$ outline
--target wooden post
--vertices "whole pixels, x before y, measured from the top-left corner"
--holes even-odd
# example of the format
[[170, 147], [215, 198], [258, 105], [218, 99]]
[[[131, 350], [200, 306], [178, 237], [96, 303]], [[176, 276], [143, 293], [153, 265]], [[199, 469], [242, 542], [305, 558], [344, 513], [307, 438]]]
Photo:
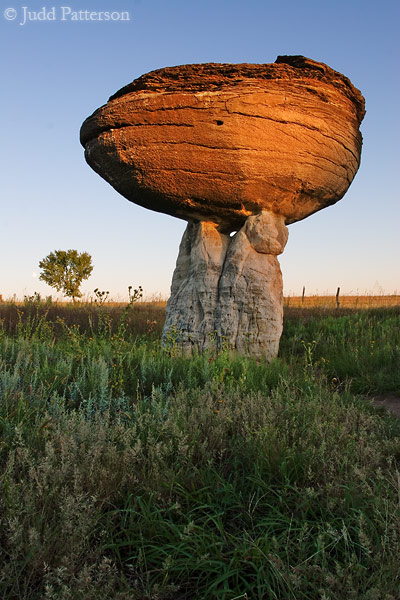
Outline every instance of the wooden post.
[[336, 299], [336, 304], [337, 308], [340, 308], [339, 296], [340, 292], [340, 287], [337, 288]]
[[303, 286], [302, 299], [302, 303], [304, 303], [305, 291], [305, 286]]

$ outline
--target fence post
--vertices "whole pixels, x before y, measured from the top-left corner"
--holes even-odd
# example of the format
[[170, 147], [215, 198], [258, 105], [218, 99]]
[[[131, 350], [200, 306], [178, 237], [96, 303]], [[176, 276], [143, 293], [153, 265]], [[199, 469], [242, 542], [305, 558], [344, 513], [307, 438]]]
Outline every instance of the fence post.
[[302, 303], [304, 303], [305, 291], [305, 286], [303, 286], [302, 299]]
[[339, 296], [340, 292], [340, 287], [337, 288], [336, 299], [336, 304], [337, 308], [340, 308]]

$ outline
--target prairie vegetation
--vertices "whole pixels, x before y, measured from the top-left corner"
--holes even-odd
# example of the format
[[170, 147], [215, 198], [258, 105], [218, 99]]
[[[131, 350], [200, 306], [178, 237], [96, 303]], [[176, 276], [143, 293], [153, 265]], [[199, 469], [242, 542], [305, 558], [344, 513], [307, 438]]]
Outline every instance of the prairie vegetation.
[[380, 393], [400, 393], [400, 307], [361, 309], [319, 307], [287, 308], [279, 358], [269, 364], [233, 355], [228, 351], [184, 358], [173, 334], [166, 349], [159, 344], [165, 308], [162, 304], [138, 303], [130, 307], [107, 305], [63, 305], [27, 300], [23, 305], [0, 304], [0, 489], [0, 597], [5, 600], [147, 600], [329, 599], [398, 600], [400, 585], [399, 565], [400, 545], [400, 421], [385, 411], [374, 409], [370, 398]]

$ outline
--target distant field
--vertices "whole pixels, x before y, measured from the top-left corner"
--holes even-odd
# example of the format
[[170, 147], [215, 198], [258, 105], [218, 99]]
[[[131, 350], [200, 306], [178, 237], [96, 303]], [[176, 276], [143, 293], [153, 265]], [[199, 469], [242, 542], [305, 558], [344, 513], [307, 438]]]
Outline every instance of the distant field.
[[[400, 306], [400, 295], [340, 295], [339, 298], [340, 307], [347, 308], [370, 308], [391, 307]], [[284, 296], [284, 307], [313, 307], [328, 308], [337, 307], [336, 296], [329, 296], [312, 295], [305, 296], [303, 301], [302, 296]], [[142, 301], [138, 303], [139, 306], [148, 307], [156, 307], [161, 308], [166, 306], [168, 300], [160, 300], [158, 301]], [[115, 302], [109, 302], [109, 306], [125, 306], [125, 303]]]
[[[340, 295], [339, 298], [340, 307], [347, 308], [370, 308], [391, 307], [400, 306], [400, 295], [394, 294], [389, 295]], [[284, 296], [284, 307], [325, 308], [337, 308], [336, 296], [316, 295], [304, 296]], [[167, 299], [148, 300], [144, 299], [134, 304], [142, 310], [151, 309], [161, 310], [166, 307]], [[110, 300], [104, 303], [104, 306], [113, 307], [125, 307], [128, 302], [118, 302]], [[16, 304], [18, 307], [27, 303], [21, 300], [13, 301], [5, 299], [2, 300], [0, 295], [0, 304]], [[56, 300], [51, 305], [60, 307], [69, 306], [73, 306], [72, 301], [60, 301]], [[95, 302], [87, 301], [76, 302], [76, 306], [98, 306]]]
[[[340, 307], [347, 308], [375, 308], [400, 306], [400, 295], [382, 295], [372, 296], [364, 295], [354, 296], [340, 295], [339, 298]], [[284, 307], [313, 307], [329, 308], [336, 307], [336, 296], [326, 296], [312, 295], [310, 296], [305, 296], [304, 299], [300, 296], [286, 296], [284, 299]]]

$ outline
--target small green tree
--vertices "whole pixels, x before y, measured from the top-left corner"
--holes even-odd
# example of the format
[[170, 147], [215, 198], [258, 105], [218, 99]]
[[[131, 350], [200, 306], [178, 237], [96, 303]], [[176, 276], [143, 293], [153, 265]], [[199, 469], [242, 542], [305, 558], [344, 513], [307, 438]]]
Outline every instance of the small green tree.
[[82, 295], [79, 289], [82, 281], [86, 279], [91, 275], [93, 268], [91, 261], [91, 257], [86, 251], [79, 254], [77, 250], [70, 249], [66, 251], [60, 250], [56, 250], [39, 262], [39, 266], [42, 270], [39, 279], [45, 282], [52, 287], [61, 292], [66, 296], [72, 298], [74, 303], [77, 297], [81, 297]]

